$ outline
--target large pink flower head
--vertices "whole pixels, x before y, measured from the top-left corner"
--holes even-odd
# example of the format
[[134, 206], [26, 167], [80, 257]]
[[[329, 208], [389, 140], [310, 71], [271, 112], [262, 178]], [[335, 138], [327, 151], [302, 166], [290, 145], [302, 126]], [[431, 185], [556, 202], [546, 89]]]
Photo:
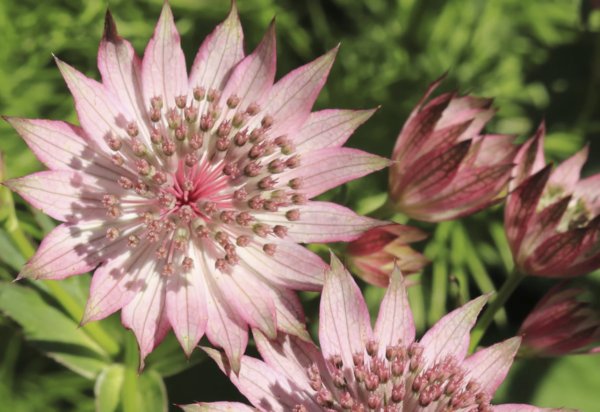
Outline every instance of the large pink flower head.
[[276, 57], [274, 21], [253, 54], [244, 56], [243, 36], [235, 5], [227, 18], [203, 43], [187, 77], [186, 64], [170, 7], [167, 2], [141, 61], [129, 43], [120, 37], [109, 12], [98, 57], [102, 84], [87, 78], [57, 58], [57, 63], [73, 95], [82, 129], [59, 121], [8, 119], [50, 170], [5, 183], [37, 207], [63, 223], [45, 238], [36, 255], [27, 264], [19, 276], [55, 280], [89, 271], [102, 264], [94, 275], [83, 322], [100, 319], [122, 308], [122, 323], [136, 333], [142, 360], [163, 338], [172, 326], [188, 356], [204, 333], [216, 345], [223, 348], [236, 366], [247, 343], [248, 324], [274, 339], [278, 330], [306, 337], [302, 308], [292, 289], [321, 290], [326, 263], [297, 243], [348, 241], [382, 222], [359, 216], [344, 207], [308, 199], [342, 183], [388, 165], [389, 161], [357, 150], [340, 148], [348, 137], [373, 111], [327, 110], [311, 114], [311, 108], [329, 73], [337, 48], [313, 62], [294, 71], [274, 84]]
[[410, 115], [396, 141], [392, 158], [395, 162], [390, 169], [389, 180], [389, 192], [390, 202], [396, 210], [414, 219], [437, 222], [454, 219], [483, 209], [497, 202], [497, 196], [504, 190], [509, 179], [513, 160], [518, 147], [511, 144], [516, 136], [498, 135], [478, 135], [486, 123], [497, 111], [491, 108], [492, 99], [467, 96], [457, 97], [457, 92], [444, 94], [431, 100], [428, 104], [422, 107], [430, 94], [443, 80], [445, 76], [432, 84]]
[[600, 346], [585, 351], [585, 347], [600, 341], [600, 311], [591, 309], [589, 303], [576, 299], [587, 289], [567, 287], [567, 281], [563, 281], [550, 290], [536, 306], [524, 321], [518, 332], [523, 338], [519, 354], [525, 356], [537, 356], [542, 357], [559, 356], [571, 354], [596, 353], [600, 352]]
[[[387, 412], [453, 411], [460, 412], [531, 412], [541, 410], [528, 405], [513, 405], [491, 406], [489, 402], [510, 368], [521, 338], [514, 338], [480, 351], [465, 359], [469, 344], [469, 332], [488, 296], [483, 296], [470, 302], [442, 318], [419, 342], [415, 342], [415, 329], [401, 273], [396, 269], [381, 305], [379, 314], [373, 330], [368, 310], [359, 288], [338, 259], [332, 256], [331, 271], [327, 273], [321, 301], [319, 332], [321, 351], [313, 344], [282, 333], [272, 342], [259, 331], [255, 332], [256, 343], [264, 362], [244, 355], [239, 375], [233, 372], [225, 356], [213, 349], [205, 349], [238, 388], [258, 410], [266, 412], [376, 411]], [[200, 411], [249, 411], [245, 404], [192, 404], [184, 407], [187, 412]]]
[[510, 184], [511, 194], [508, 199], [505, 211], [505, 225], [506, 235], [517, 267], [524, 273], [537, 276], [556, 277], [572, 277], [590, 272], [600, 267], [600, 173], [580, 180], [580, 171], [587, 158], [588, 148], [586, 147], [562, 163], [553, 172], [551, 164], [546, 165], [543, 147], [545, 128], [543, 122], [534, 137], [524, 144], [515, 160], [514, 178]]
[[347, 244], [346, 251], [349, 266], [355, 275], [372, 284], [382, 287], [387, 287], [395, 265], [399, 267], [405, 276], [415, 273], [430, 263], [428, 259], [410, 247], [409, 243], [420, 241], [429, 236], [419, 229], [405, 225], [395, 224], [375, 228], [366, 232], [359, 238]]

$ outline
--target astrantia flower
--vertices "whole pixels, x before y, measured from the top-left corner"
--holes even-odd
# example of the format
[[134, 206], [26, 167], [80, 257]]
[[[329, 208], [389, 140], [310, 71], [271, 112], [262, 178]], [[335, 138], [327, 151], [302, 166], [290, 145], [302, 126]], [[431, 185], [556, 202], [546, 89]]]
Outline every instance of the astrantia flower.
[[477, 98], [469, 96], [457, 97], [456, 92], [445, 94], [433, 99], [421, 109], [428, 96], [442, 81], [443, 77], [429, 87], [423, 98], [409, 116], [396, 142], [392, 158], [395, 162], [390, 169], [389, 180], [389, 201], [396, 210], [412, 218], [427, 221], [439, 221], [450, 220], [476, 212], [497, 202], [497, 197], [506, 186], [513, 166], [512, 162], [518, 147], [512, 144], [515, 136], [497, 135], [478, 135], [486, 123], [495, 113], [496, 109], [491, 109], [492, 99]]
[[600, 267], [600, 173], [580, 180], [580, 171], [587, 158], [588, 151], [587, 147], [562, 163], [552, 172], [552, 164], [546, 165], [543, 149], [545, 130], [543, 123], [534, 137], [524, 144], [515, 160], [514, 178], [510, 184], [511, 194], [507, 201], [505, 212], [505, 225], [506, 235], [516, 264], [520, 271], [529, 275], [552, 277], [572, 277], [590, 272]]
[[589, 303], [576, 299], [587, 289], [583, 288], [566, 288], [566, 282], [561, 282], [547, 293], [525, 320], [518, 332], [523, 338], [519, 354], [525, 356], [558, 356], [581, 353], [600, 353], [600, 346], [586, 351], [581, 349], [600, 341], [600, 312], [589, 307]]
[[314, 102], [326, 79], [337, 49], [285, 76], [275, 86], [275, 29], [272, 23], [263, 41], [250, 56], [244, 57], [243, 36], [235, 6], [228, 17], [203, 43], [188, 75], [179, 37], [167, 2], [141, 61], [129, 43], [118, 36], [113, 18], [107, 13], [104, 36], [99, 51], [98, 61], [103, 84], [87, 78], [63, 62], [56, 60], [74, 97], [81, 128], [57, 121], [8, 119], [50, 170], [5, 183], [42, 211], [64, 222], [45, 238], [38, 251], [19, 276], [55, 280], [89, 271], [102, 264], [94, 275], [83, 322], [100, 319], [122, 308], [122, 323], [136, 333], [142, 360], [163, 338], [172, 327], [188, 356], [204, 332], [215, 345], [224, 348], [236, 370], [247, 342], [248, 324], [275, 339], [277, 329], [307, 338], [302, 309], [292, 289], [321, 290], [326, 263], [297, 243], [348, 241], [382, 222], [359, 216], [342, 206], [308, 200], [334, 186], [389, 165], [387, 160], [356, 150], [340, 147], [356, 127], [368, 118], [374, 111], [327, 110], [310, 114]]
[[[482, 350], [465, 359], [469, 343], [469, 332], [488, 296], [483, 296], [470, 302], [442, 318], [419, 342], [415, 342], [415, 329], [401, 273], [396, 269], [393, 275], [373, 331], [368, 310], [359, 288], [339, 261], [332, 255], [331, 271], [326, 275], [321, 303], [319, 333], [321, 352], [314, 344], [281, 333], [276, 341], [271, 341], [260, 332], [255, 333], [256, 343], [264, 362], [244, 355], [239, 376], [232, 371], [226, 357], [214, 349], [205, 349], [238, 388], [258, 410], [267, 412], [336, 411], [383, 411], [387, 412], [450, 411], [480, 412], [489, 411], [531, 412], [541, 410], [528, 405], [512, 405], [492, 406], [488, 403], [508, 372], [521, 339], [514, 338]], [[217, 403], [184, 406], [185, 411], [249, 411], [246, 405]]]
[[347, 244], [346, 251], [349, 266], [354, 274], [366, 281], [380, 287], [385, 287], [389, 286], [389, 279], [396, 264], [405, 276], [415, 273], [431, 262], [428, 259], [411, 248], [408, 243], [416, 242], [426, 238], [427, 234], [416, 228], [399, 224], [395, 224], [372, 229], [366, 232], [359, 238]]

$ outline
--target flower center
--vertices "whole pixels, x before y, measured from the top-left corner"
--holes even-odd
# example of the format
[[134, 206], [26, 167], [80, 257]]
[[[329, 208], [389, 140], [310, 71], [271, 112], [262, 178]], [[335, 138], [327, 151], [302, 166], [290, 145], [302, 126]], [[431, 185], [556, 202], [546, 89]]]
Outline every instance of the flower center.
[[[302, 178], [294, 178], [282, 185], [279, 174], [299, 166], [300, 160], [287, 136], [269, 137], [274, 120], [270, 115], [261, 112], [260, 106], [252, 102], [243, 111], [240, 107], [240, 99], [235, 95], [229, 96], [224, 105], [220, 105], [221, 92], [197, 87], [189, 104], [186, 96], [175, 97], [176, 108], [164, 108], [161, 96], [152, 98], [149, 103], [148, 124], [142, 125], [131, 123], [125, 127], [128, 138], [109, 136], [106, 141], [113, 152], [112, 163], [125, 171], [118, 181], [120, 188], [136, 193], [119, 197], [108, 193], [103, 199], [110, 219], [117, 221], [108, 229], [107, 237], [113, 241], [127, 235], [127, 244], [130, 248], [151, 247], [155, 249], [155, 258], [163, 262], [162, 274], [174, 274], [178, 268], [191, 269], [194, 263], [188, 255], [188, 249], [191, 242], [214, 257], [216, 267], [222, 271], [239, 263], [238, 248], [252, 245], [261, 247], [268, 256], [276, 254], [277, 244], [267, 242], [270, 237], [286, 238], [288, 230], [284, 222], [301, 220], [300, 211], [292, 206], [306, 204], [306, 195], [296, 192], [304, 186]], [[283, 215], [282, 224], [272, 226], [260, 220], [268, 213]]]

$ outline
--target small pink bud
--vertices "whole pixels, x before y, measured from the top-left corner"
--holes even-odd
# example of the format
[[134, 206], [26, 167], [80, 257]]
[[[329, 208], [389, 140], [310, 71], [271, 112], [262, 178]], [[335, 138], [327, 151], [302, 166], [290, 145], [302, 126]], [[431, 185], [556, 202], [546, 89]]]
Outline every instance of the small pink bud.
[[265, 137], [265, 133], [264, 129], [260, 128], [256, 128], [250, 133], [249, 138], [250, 142], [255, 143], [259, 143], [263, 141]]
[[369, 340], [365, 345], [365, 347], [366, 351], [369, 356], [374, 357], [376, 356], [379, 348], [379, 342], [375, 340]]
[[214, 125], [215, 121], [211, 114], [205, 114], [201, 116], [200, 125], [200, 129], [205, 132], [211, 130]]
[[252, 221], [254, 220], [252, 216], [249, 213], [245, 212], [241, 212], [243, 213], [238, 214], [236, 218], [236, 221], [239, 225], [244, 226], [249, 226]]
[[269, 172], [270, 172], [274, 174], [282, 173], [285, 169], [285, 163], [280, 159], [274, 159], [269, 163], [268, 168]]
[[107, 234], [106, 237], [112, 241], [116, 240], [119, 236], [120, 234], [120, 230], [117, 228], [116, 228], [112, 227], [114, 228], [110, 228], [107, 230]]
[[218, 102], [220, 99], [222, 94], [219, 90], [213, 89], [212, 88], [208, 90], [207, 97], [207, 101], [212, 103], [214, 102]]
[[254, 233], [263, 238], [265, 238], [270, 234], [272, 233], [271, 227], [265, 224], [257, 224], [253, 226], [253, 229]]
[[240, 101], [240, 99], [236, 94], [232, 94], [227, 100], [227, 106], [231, 109], [232, 109], [236, 108]]
[[211, 201], [207, 201], [202, 204], [202, 209], [205, 213], [205, 214], [209, 216], [217, 212], [217, 204]]
[[284, 239], [286, 235], [287, 237], [288, 231], [288, 230], [286, 227], [278, 225], [276, 225], [273, 229], [274, 234], [280, 238]]
[[139, 133], [138, 127], [136, 123], [134, 122], [127, 124], [126, 130], [127, 134], [131, 137], [136, 137]]
[[181, 141], [185, 140], [187, 136], [189, 130], [188, 126], [184, 125], [180, 125], [180, 126], [175, 127], [175, 136], [176, 140]]
[[185, 158], [185, 162], [186, 166], [191, 167], [192, 167], [197, 164], [198, 164], [199, 160], [199, 156], [193, 153], [188, 153]]
[[424, 376], [420, 375], [419, 375], [414, 378], [412, 388], [414, 392], [421, 392], [428, 384], [427, 380]]
[[150, 173], [150, 165], [146, 159], [141, 159], [136, 162], [135, 163], [135, 167], [138, 173], [142, 175], [143, 176], [148, 176]]
[[122, 155], [118, 153], [111, 155], [111, 161], [115, 166], [120, 167], [124, 164], [124, 159]]
[[341, 389], [346, 387], [346, 380], [344, 376], [344, 374], [341, 370], [337, 370], [332, 373], [332, 379], [333, 383], [336, 388]]
[[151, 108], [149, 111], [149, 116], [152, 122], [156, 123], [160, 121], [162, 113], [160, 108]]
[[173, 130], [181, 125], [181, 114], [174, 109], [169, 109], [166, 117], [169, 128]]
[[354, 376], [357, 382], [359, 382], [359, 383], [364, 381], [368, 373], [366, 365], [361, 364], [354, 367], [353, 372], [354, 372]]
[[256, 210], [261, 210], [265, 202], [265, 199], [262, 199], [260, 195], [258, 195], [253, 197], [248, 201], [248, 205], [251, 209]]
[[233, 198], [237, 201], [245, 201], [247, 198], [247, 193], [245, 188], [242, 188], [235, 191], [234, 190]]
[[232, 223], [235, 219], [235, 212], [233, 211], [224, 211], [220, 214], [220, 218], [222, 222], [227, 224]]
[[351, 409], [354, 405], [354, 400], [351, 395], [347, 392], [345, 392], [340, 395], [340, 405], [345, 409]]
[[156, 231], [152, 230], [147, 234], [146, 238], [150, 243], [154, 243], [158, 241], [159, 239], [159, 235]]
[[240, 147], [245, 145], [248, 142], [249, 138], [246, 129], [243, 130], [238, 132], [237, 132], [234, 138], [234, 141], [236, 145]]
[[112, 195], [104, 195], [103, 198], [103, 202], [104, 206], [108, 208], [111, 207], [115, 206], [118, 202], [118, 200], [116, 196]]
[[166, 173], [162, 171], [157, 171], [153, 176], [153, 181], [159, 185], [162, 185], [166, 183], [167, 181], [167, 175]]
[[191, 124], [192, 123], [196, 122], [198, 118], [198, 108], [193, 106], [188, 106], [190, 107], [185, 108], [184, 113], [186, 121]]
[[270, 256], [274, 256], [275, 254], [277, 249], [277, 245], [273, 244], [265, 244], [263, 247], [264, 252], [268, 255]]
[[326, 407], [332, 407], [333, 405], [334, 400], [332, 395], [330, 391], [325, 388], [318, 390], [316, 397], [317, 401], [321, 406]]
[[253, 102], [247, 107], [246, 111], [250, 116], [254, 116], [260, 112], [260, 107], [257, 103]]
[[186, 222], [186, 223], [191, 221], [195, 215], [193, 210], [192, 209], [189, 205], [184, 205], [179, 209], [178, 214], [178, 215], [182, 221]]
[[308, 199], [306, 195], [304, 194], [297, 193], [292, 196], [292, 202], [296, 205], [304, 205], [307, 203]]
[[239, 128], [243, 127], [247, 123], [249, 116], [247, 113], [238, 111], [234, 116], [232, 120], [232, 124], [235, 128]]
[[227, 269], [228, 265], [227, 266], [227, 261], [224, 259], [217, 259], [215, 263], [215, 268], [220, 271], [224, 273]]
[[122, 212], [121, 212], [120, 208], [116, 207], [112, 207], [108, 210], [107, 214], [110, 218], [115, 219], [121, 216]]
[[165, 247], [162, 246], [157, 248], [156, 253], [157, 259], [163, 259], [167, 257], [168, 251]]
[[195, 100], [200, 101], [201, 101], [205, 98], [206, 92], [204, 87], [195, 87], [193, 90], [193, 95]]
[[195, 230], [196, 233], [198, 237], [203, 238], [209, 237], [210, 231], [206, 226], [202, 225], [199, 225]]
[[129, 179], [125, 177], [120, 177], [122, 178], [119, 178], [118, 182], [121, 188], [126, 189], [131, 189], [132, 185], [133, 187], [133, 182]]
[[137, 247], [139, 245], [140, 241], [139, 237], [135, 235], [131, 235], [130, 237], [129, 235], [127, 242], [127, 246], [133, 248]]
[[122, 148], [122, 144], [120, 140], [118, 138], [112, 137], [108, 139], [108, 144], [111, 150], [116, 151], [120, 150]]
[[366, 388], [370, 391], [374, 391], [379, 385], [379, 379], [377, 375], [373, 373], [369, 372], [365, 376], [364, 380]]
[[165, 156], [172, 156], [176, 151], [177, 147], [175, 143], [170, 139], [165, 139], [163, 143], [162, 144], [162, 150]]
[[238, 237], [236, 241], [237, 246], [241, 247], [245, 247], [249, 245], [250, 243], [250, 239], [248, 236], [242, 235]]
[[258, 186], [261, 190], [273, 190], [275, 185], [278, 182], [270, 176], [267, 176], [259, 181]]
[[301, 216], [300, 214], [300, 210], [298, 209], [293, 209], [286, 212], [286, 218], [290, 221], [299, 221]]
[[403, 400], [406, 393], [405, 385], [406, 384], [402, 383], [401, 384], [393, 387], [391, 397], [393, 402], [398, 403], [402, 401]]
[[286, 167], [290, 169], [294, 169], [300, 166], [300, 159], [298, 155], [295, 155], [288, 158], [285, 163], [286, 163]]
[[224, 122], [220, 124], [217, 130], [217, 136], [221, 137], [225, 137], [230, 134], [231, 128], [231, 123], [228, 121], [224, 121]]
[[288, 184], [289, 187], [295, 190], [297, 190], [301, 189], [304, 185], [304, 179], [300, 177], [292, 179], [291, 179]]
[[179, 109], [184, 109], [182, 108], [186, 107], [187, 100], [187, 96], [183, 95], [179, 95], [181, 96], [176, 96], [175, 99], [176, 104]]
[[273, 117], [269, 115], [266, 115], [261, 121], [261, 125], [264, 129], [268, 129], [273, 125], [274, 121]]
[[428, 406], [433, 400], [433, 396], [430, 390], [428, 389], [426, 390], [420, 394], [419, 399], [419, 404], [424, 407]]
[[354, 365], [356, 366], [363, 365], [364, 363], [364, 354], [361, 352], [357, 352], [352, 355]]
[[382, 402], [383, 401], [382, 396], [377, 393], [374, 393], [369, 396], [367, 403], [370, 409], [376, 409], [381, 406]]
[[161, 274], [165, 276], [173, 276], [175, 272], [175, 268], [173, 264], [172, 263], [168, 263], [163, 266], [163, 268]]
[[186, 270], [188, 271], [194, 268], [194, 260], [189, 257], [185, 257], [182, 263], [182, 267]]
[[198, 150], [202, 147], [204, 138], [202, 134], [193, 133], [189, 139], [189, 143], [190, 147], [194, 150]]
[[258, 162], [254, 162], [254, 161], [247, 164], [244, 169], [244, 174], [249, 177], [253, 177], [258, 176], [261, 172], [262, 167]]

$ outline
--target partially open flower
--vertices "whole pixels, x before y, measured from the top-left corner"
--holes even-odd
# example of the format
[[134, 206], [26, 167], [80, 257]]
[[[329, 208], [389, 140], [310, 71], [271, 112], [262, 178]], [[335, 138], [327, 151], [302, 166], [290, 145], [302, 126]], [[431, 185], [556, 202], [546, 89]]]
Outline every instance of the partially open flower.
[[412, 218], [427, 221], [440, 221], [449, 220], [476, 212], [498, 202], [497, 196], [505, 189], [513, 166], [512, 162], [518, 147], [512, 144], [516, 136], [496, 135], [478, 135], [486, 123], [497, 111], [490, 108], [492, 100], [467, 96], [457, 97], [456, 92], [442, 95], [433, 99], [422, 108], [423, 104], [430, 94], [442, 81], [443, 77], [430, 86], [422, 99], [410, 115], [396, 141], [392, 158], [396, 162], [390, 167], [389, 182], [389, 200], [396, 210]]
[[543, 149], [545, 130], [543, 122], [534, 137], [524, 144], [515, 160], [514, 177], [510, 184], [511, 193], [508, 198], [505, 210], [505, 225], [506, 235], [517, 267], [524, 273], [536, 276], [555, 277], [571, 277], [588, 273], [600, 267], [600, 173], [580, 180], [580, 171], [587, 158], [588, 148], [586, 147], [562, 163], [553, 172], [551, 164], [546, 165]]
[[[428, 331], [419, 342], [415, 341], [415, 329], [402, 276], [397, 268], [393, 274], [373, 330], [368, 309], [357, 285], [338, 259], [332, 255], [331, 271], [326, 274], [321, 303], [319, 331], [320, 351], [314, 344], [286, 334], [279, 334], [277, 340], [270, 340], [258, 330], [254, 334], [258, 348], [264, 362], [244, 355], [239, 375], [233, 372], [225, 356], [214, 349], [204, 348], [257, 410], [265, 412], [313, 412], [330, 411], [423, 412], [429, 411], [460, 412], [519, 412], [558, 411], [558, 409], [542, 409], [527, 405], [490, 405], [490, 401], [507, 374], [519, 345], [521, 338], [513, 338], [482, 350], [465, 359], [469, 344], [469, 334], [480, 310], [487, 300], [487, 296], [481, 296], [445, 316]], [[248, 406], [230, 403], [188, 405], [183, 407], [186, 412], [215, 411], [249, 412]]]
[[142, 362], [172, 327], [188, 357], [205, 333], [214, 345], [224, 348], [236, 370], [247, 343], [249, 324], [274, 339], [279, 330], [306, 336], [302, 307], [293, 290], [321, 290], [326, 263], [298, 243], [349, 241], [383, 222], [360, 216], [334, 203], [308, 201], [329, 189], [388, 165], [390, 161], [358, 150], [341, 147], [356, 127], [369, 118], [373, 111], [328, 110], [311, 113], [312, 106], [324, 84], [338, 48], [275, 81], [276, 45], [274, 20], [255, 52], [245, 56], [243, 34], [234, 4], [228, 17], [202, 44], [188, 76], [180, 39], [167, 1], [142, 60], [137, 56], [131, 44], [119, 36], [110, 12], [106, 14], [105, 29], [98, 56], [101, 84], [57, 59], [57, 63], [74, 97], [81, 128], [63, 122], [7, 118], [49, 170], [4, 183], [47, 214], [64, 222], [45, 238], [37, 252], [20, 273], [21, 278], [59, 279], [95, 270], [83, 322], [101, 319], [122, 308], [122, 323], [136, 334]]
[[587, 350], [582, 349], [600, 341], [600, 311], [591, 309], [588, 303], [577, 299], [585, 290], [585, 288], [567, 288], [567, 282], [561, 282], [547, 293], [525, 320], [518, 332], [522, 337], [522, 344], [519, 350], [519, 355], [544, 357], [559, 356], [571, 354], [596, 353], [600, 352], [600, 346]]
[[421, 254], [412, 249], [408, 244], [425, 239], [429, 235], [416, 228], [400, 224], [396, 224], [372, 229], [366, 232], [359, 238], [347, 244], [346, 253], [348, 264], [353, 273], [369, 283], [382, 287], [387, 287], [395, 265], [397, 265], [405, 276], [415, 273], [431, 262]]

